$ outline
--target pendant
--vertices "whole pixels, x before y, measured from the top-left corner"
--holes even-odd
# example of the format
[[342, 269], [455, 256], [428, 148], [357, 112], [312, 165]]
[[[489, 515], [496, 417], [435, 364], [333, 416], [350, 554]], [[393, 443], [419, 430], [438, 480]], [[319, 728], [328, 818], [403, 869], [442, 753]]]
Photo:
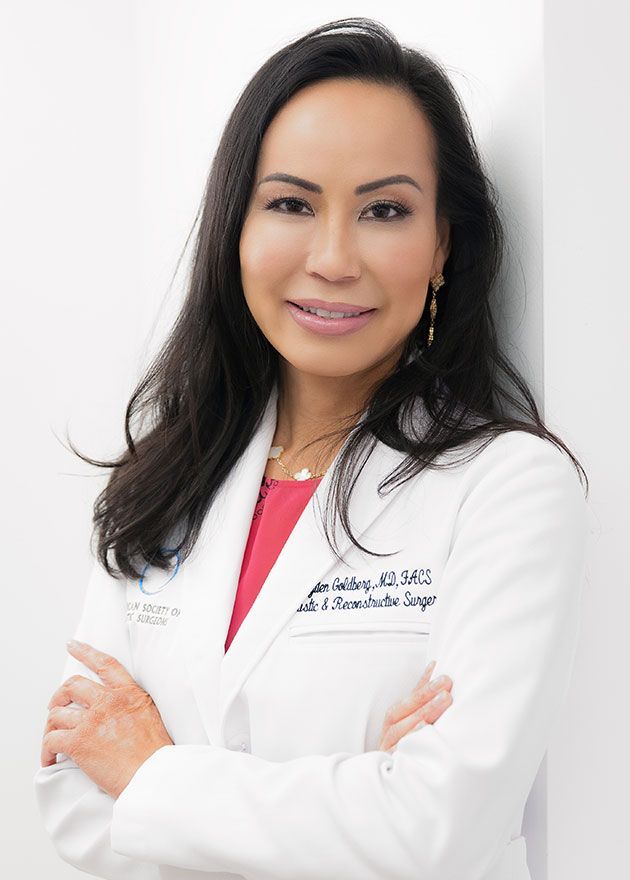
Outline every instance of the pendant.
[[303, 468], [303, 469], [293, 474], [294, 479], [302, 481], [312, 478], [312, 474], [308, 468]]
[[276, 459], [280, 456], [284, 449], [280, 444], [279, 446], [272, 446], [268, 455], [268, 459]]

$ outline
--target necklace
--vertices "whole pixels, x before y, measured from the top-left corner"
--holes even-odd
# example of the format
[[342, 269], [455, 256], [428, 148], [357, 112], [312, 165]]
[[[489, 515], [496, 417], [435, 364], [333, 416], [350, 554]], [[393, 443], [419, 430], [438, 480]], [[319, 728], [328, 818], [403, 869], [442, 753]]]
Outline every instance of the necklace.
[[281, 460], [280, 455], [284, 451], [284, 447], [280, 445], [278, 446], [272, 446], [268, 456], [268, 460], [275, 460], [287, 475], [292, 479], [300, 481], [319, 477], [324, 475], [325, 472], [313, 474], [311, 472], [308, 468], [304, 468], [294, 473], [291, 473]]

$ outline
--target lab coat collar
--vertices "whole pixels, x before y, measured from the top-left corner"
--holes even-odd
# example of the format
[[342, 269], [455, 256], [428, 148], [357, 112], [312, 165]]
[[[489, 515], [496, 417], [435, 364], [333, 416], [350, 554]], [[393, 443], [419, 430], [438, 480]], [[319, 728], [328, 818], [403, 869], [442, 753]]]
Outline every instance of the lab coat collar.
[[[242, 561], [254, 510], [276, 428], [278, 388], [275, 384], [261, 421], [244, 453], [220, 489], [204, 521], [192, 555], [183, 563], [180, 575], [185, 597], [184, 630], [185, 648], [192, 687], [210, 743], [223, 744], [223, 722], [247, 679], [273, 641], [314, 587], [338, 562], [329, 546], [321, 524], [328, 489], [339, 454], [335, 457], [295, 525], [252, 606], [225, 654], [224, 646], [231, 618]], [[368, 548], [381, 550], [361, 536], [397, 495], [401, 487], [389, 490], [381, 498], [377, 491], [378, 484], [405, 456], [378, 441], [375, 448], [359, 474], [350, 497], [349, 515], [354, 535]], [[341, 556], [352, 542], [337, 524], [337, 545]]]

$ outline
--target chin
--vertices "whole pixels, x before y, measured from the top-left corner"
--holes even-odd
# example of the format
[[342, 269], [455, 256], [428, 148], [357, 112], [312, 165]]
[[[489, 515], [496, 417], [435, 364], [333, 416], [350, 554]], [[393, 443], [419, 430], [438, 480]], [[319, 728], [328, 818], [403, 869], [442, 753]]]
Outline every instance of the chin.
[[324, 358], [316, 356], [312, 358], [304, 358], [303, 353], [292, 358], [289, 353], [284, 353], [278, 350], [279, 356], [285, 361], [288, 368], [303, 374], [325, 378], [342, 378], [362, 373], [371, 368], [371, 363], [352, 364], [348, 358]]

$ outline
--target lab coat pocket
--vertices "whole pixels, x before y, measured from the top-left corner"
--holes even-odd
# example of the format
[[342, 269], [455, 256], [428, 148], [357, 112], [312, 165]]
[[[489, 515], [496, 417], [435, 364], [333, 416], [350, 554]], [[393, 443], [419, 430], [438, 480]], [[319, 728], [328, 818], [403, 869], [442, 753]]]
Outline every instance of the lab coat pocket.
[[408, 644], [417, 645], [427, 640], [430, 633], [430, 621], [393, 620], [385, 621], [364, 621], [329, 622], [317, 624], [300, 624], [290, 625], [288, 633], [293, 644], [305, 646], [326, 643], [334, 643], [370, 645], [377, 644]]
[[[275, 660], [273, 681], [280, 701], [286, 693], [294, 694], [288, 719], [283, 722], [305, 754], [308, 750], [330, 752], [345, 750], [358, 753], [376, 748], [387, 707], [407, 696], [419, 681], [427, 664], [431, 625], [428, 619], [364, 619], [356, 621], [325, 621], [289, 624], [284, 648]], [[260, 701], [260, 715], [269, 703]]]

